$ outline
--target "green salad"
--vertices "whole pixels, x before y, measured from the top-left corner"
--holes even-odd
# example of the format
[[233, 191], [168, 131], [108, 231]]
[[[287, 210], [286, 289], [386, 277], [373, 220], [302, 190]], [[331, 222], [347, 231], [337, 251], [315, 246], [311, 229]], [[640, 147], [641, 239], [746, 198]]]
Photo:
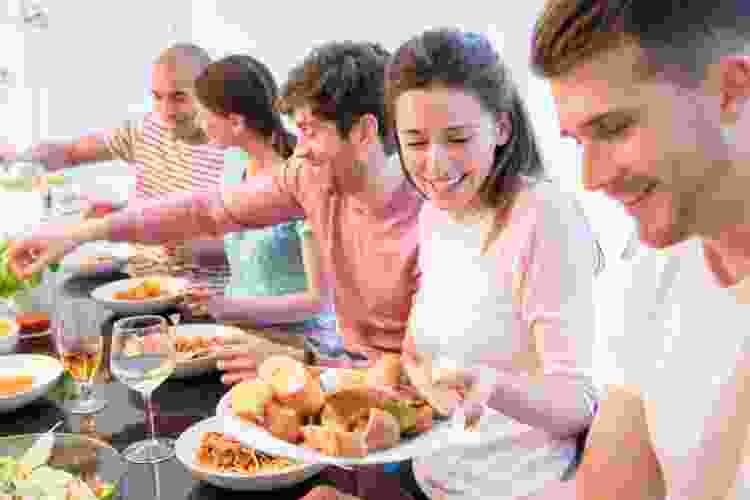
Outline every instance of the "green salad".
[[52, 467], [46, 464], [50, 458], [53, 441], [51, 435], [44, 435], [19, 459], [0, 455], [0, 500], [97, 500], [110, 499], [114, 497], [115, 485], [96, 479], [91, 486], [74, 475], [60, 468]]

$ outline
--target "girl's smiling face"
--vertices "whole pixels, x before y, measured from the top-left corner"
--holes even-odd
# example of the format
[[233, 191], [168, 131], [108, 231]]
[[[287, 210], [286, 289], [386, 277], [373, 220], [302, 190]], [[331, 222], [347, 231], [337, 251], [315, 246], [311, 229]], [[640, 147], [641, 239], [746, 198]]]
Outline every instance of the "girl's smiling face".
[[404, 165], [418, 187], [437, 208], [458, 212], [478, 206], [480, 190], [493, 168], [496, 147], [506, 144], [511, 134], [509, 116], [505, 113], [498, 117], [483, 108], [478, 98], [464, 91], [443, 86], [433, 86], [405, 91], [395, 100], [395, 116]]

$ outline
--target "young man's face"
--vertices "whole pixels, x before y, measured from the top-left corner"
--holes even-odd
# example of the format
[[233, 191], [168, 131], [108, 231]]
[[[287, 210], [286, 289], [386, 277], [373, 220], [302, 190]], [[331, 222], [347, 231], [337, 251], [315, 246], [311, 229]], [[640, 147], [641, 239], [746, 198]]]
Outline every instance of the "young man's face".
[[584, 182], [587, 190], [602, 190], [609, 197], [621, 203], [626, 211], [638, 221], [641, 241], [652, 247], [661, 248], [681, 242], [696, 233], [696, 215], [701, 211], [710, 210], [712, 194], [720, 177], [727, 173], [727, 150], [721, 135], [721, 93], [712, 91], [708, 80], [692, 91], [660, 78], [643, 81], [635, 71], [640, 51], [635, 45], [627, 45], [610, 51], [577, 67], [569, 74], [551, 82], [563, 136], [572, 137], [584, 148]]
[[366, 184], [366, 172], [362, 171], [361, 165], [355, 161], [360, 155], [356, 146], [339, 135], [335, 122], [323, 119], [314, 113], [309, 106], [297, 108], [293, 114], [295, 124], [299, 132], [295, 154], [302, 162], [305, 168], [332, 168], [341, 189], [351, 193], [361, 191]]

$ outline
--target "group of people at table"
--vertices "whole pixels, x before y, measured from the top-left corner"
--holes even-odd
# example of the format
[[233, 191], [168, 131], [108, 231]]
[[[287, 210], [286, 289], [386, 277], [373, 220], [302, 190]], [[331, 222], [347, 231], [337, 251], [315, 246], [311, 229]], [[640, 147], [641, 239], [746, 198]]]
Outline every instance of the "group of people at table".
[[[641, 245], [634, 254], [622, 297], [625, 336], [616, 357], [625, 377], [623, 385], [599, 385], [590, 375], [594, 337], [594, 281], [603, 264], [598, 244], [577, 201], [549, 180], [526, 108], [505, 64], [484, 34], [437, 28], [414, 36], [391, 54], [377, 43], [337, 41], [317, 46], [294, 68], [281, 88], [262, 61], [247, 55], [233, 55], [214, 62], [197, 46], [179, 43], [163, 52], [151, 68], [155, 113], [108, 133], [84, 137], [73, 143], [37, 145], [31, 152], [51, 170], [118, 157], [135, 166], [138, 198], [118, 212], [70, 225], [46, 225], [14, 246], [9, 261], [19, 275], [28, 275], [65, 256], [83, 242], [101, 240], [164, 244], [200, 238], [218, 243], [230, 259], [232, 281], [225, 295], [206, 298], [211, 316], [270, 324], [315, 322], [334, 310], [346, 350], [375, 360], [384, 353], [401, 353], [403, 364], [454, 360], [460, 372], [454, 405], [479, 418], [480, 441], [414, 460], [413, 471], [420, 487], [428, 498], [737, 499], [750, 495], [750, 465], [745, 448], [750, 418], [750, 353], [741, 310], [750, 299], [746, 276], [750, 269], [750, 143], [740, 138], [750, 132], [750, 12], [743, 1], [679, 2], [548, 0], [536, 23], [531, 42], [531, 70], [550, 82], [562, 134], [582, 145], [585, 188], [606, 193], [638, 221]], [[226, 385], [253, 378], [259, 360], [250, 352], [225, 356], [219, 363]], [[242, 148], [250, 159], [236, 170], [223, 162], [223, 147]], [[587, 436], [582, 460], [574, 475], [567, 474], [583, 435]], [[324, 486], [311, 491], [310, 498], [336, 498], [336, 491]], [[287, 132], [281, 115], [292, 118], [299, 134]]]

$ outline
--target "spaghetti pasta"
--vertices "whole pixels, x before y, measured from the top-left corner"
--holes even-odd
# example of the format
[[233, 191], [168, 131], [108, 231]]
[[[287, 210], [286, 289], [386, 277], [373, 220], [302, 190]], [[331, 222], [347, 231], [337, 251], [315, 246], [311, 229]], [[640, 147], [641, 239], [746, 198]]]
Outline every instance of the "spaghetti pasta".
[[249, 475], [283, 470], [300, 464], [295, 461], [287, 458], [275, 457], [251, 448], [243, 447], [239, 442], [229, 438], [220, 433], [209, 432], [202, 435], [200, 446], [196, 454], [196, 461], [198, 465], [221, 472], [231, 472]]

